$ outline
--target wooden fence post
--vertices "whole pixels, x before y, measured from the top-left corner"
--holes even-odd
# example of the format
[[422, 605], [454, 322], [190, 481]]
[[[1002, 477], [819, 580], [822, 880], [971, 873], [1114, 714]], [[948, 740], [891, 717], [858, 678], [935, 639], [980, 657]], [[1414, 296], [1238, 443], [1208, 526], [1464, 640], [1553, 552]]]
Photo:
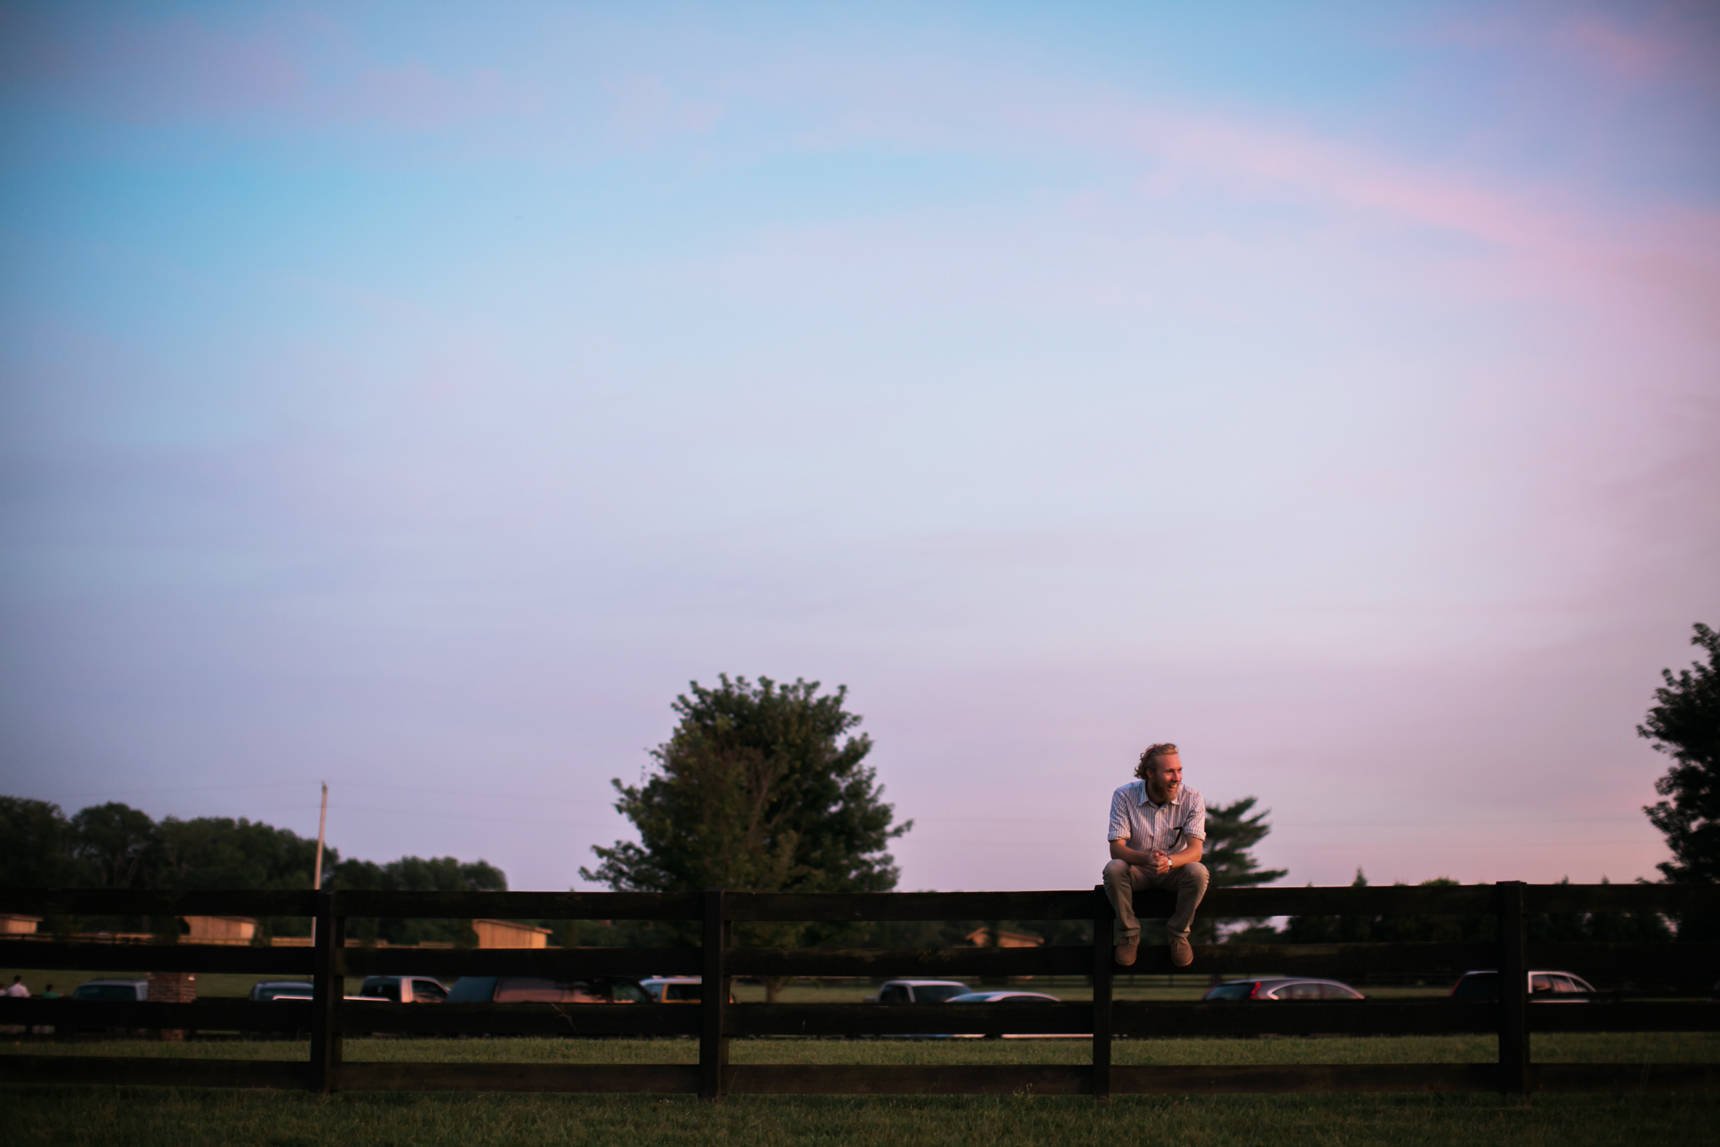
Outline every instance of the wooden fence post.
[[726, 973], [726, 952], [732, 927], [724, 917], [724, 890], [709, 889], [704, 893], [703, 944], [701, 987], [700, 1098], [713, 1101], [720, 1099], [724, 1093], [728, 1063], [728, 1039], [724, 1032], [729, 985]]
[[1524, 903], [1524, 884], [1517, 880], [1497, 884], [1499, 898], [1498, 919], [1500, 953], [1498, 976], [1500, 1014], [1498, 1051], [1501, 1090], [1508, 1094], [1527, 1095], [1530, 1056], [1529, 1035], [1527, 1027], [1528, 997], [1528, 976]]
[[342, 1054], [343, 1037], [337, 1025], [344, 996], [344, 977], [337, 973], [337, 962], [344, 947], [346, 918], [338, 913], [337, 892], [319, 891], [316, 896], [310, 1068], [312, 1089], [326, 1095], [336, 1090]]
[[1112, 948], [1113, 912], [1102, 884], [1095, 888], [1095, 906], [1093, 924], [1093, 1042], [1092, 1049], [1093, 1095], [1096, 1103], [1109, 1103], [1111, 1087], [1113, 952]]

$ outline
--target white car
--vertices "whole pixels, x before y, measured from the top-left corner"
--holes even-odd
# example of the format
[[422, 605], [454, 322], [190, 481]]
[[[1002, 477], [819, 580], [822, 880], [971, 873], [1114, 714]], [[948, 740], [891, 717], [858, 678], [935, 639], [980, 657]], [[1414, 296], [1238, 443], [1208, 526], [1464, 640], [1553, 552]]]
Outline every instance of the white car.
[[[1552, 970], [1531, 970], [1527, 973], [1530, 1003], [1586, 1003], [1597, 990], [1585, 980], [1569, 972]], [[1498, 994], [1498, 972], [1494, 970], [1473, 970], [1465, 973], [1453, 987], [1449, 996], [1455, 999], [1496, 999]]]
[[883, 1004], [937, 1003], [946, 1002], [954, 996], [970, 993], [974, 990], [968, 985], [956, 981], [924, 979], [898, 979], [888, 981], [882, 985], [878, 993], [865, 1001]]
[[[956, 1004], [986, 1003], [1006, 1006], [1028, 1004], [1060, 1003], [1059, 998], [1048, 994], [1005, 990], [973, 992], [955, 996], [943, 1002]], [[943, 1038], [987, 1038], [991, 1039], [1062, 1038], [1091, 1039], [1091, 1033], [1002, 1033], [1004, 1034], [981, 1037], [975, 1034], [953, 1035]]]
[[426, 977], [400, 976], [370, 976], [365, 979], [358, 993], [361, 997], [377, 999], [400, 1003], [443, 1003], [447, 998], [448, 990], [440, 981]]

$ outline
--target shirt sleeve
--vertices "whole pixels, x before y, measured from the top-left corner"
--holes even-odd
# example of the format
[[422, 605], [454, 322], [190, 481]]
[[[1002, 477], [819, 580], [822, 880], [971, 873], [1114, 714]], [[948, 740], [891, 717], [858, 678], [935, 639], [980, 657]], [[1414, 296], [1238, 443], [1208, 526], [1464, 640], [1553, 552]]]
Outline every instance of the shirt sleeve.
[[1127, 813], [1128, 794], [1125, 787], [1114, 791], [1109, 822], [1107, 841], [1126, 840], [1131, 837], [1131, 828]]
[[1183, 833], [1185, 837], [1204, 840], [1206, 836], [1205, 826], [1206, 816], [1204, 805], [1204, 798], [1197, 793], [1193, 795], [1188, 814], [1183, 826]]

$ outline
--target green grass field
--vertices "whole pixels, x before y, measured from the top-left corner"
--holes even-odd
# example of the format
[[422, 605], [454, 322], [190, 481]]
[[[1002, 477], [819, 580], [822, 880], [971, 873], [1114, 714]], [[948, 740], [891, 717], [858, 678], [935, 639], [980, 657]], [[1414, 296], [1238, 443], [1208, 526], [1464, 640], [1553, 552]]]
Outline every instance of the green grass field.
[[[1207, 1097], [1118, 1097], [1106, 1108], [1075, 1097], [732, 1097], [713, 1105], [688, 1097], [410, 1093], [352, 1093], [329, 1098], [259, 1091], [14, 1085], [0, 1088], [6, 1141], [18, 1143], [311, 1146], [550, 1144], [909, 1144], [1229, 1147], [1233, 1145], [1372, 1144], [1573, 1147], [1652, 1140], [1671, 1145], [1711, 1141], [1720, 1096], [1545, 1095], [1523, 1102], [1487, 1095], [1246, 1095]], [[1497, 1057], [1492, 1036], [1118, 1040], [1113, 1049], [1117, 1064], [1168, 1064], [1484, 1062]], [[730, 1058], [738, 1064], [1086, 1064], [1091, 1058], [1087, 1040], [734, 1040]], [[345, 1056], [352, 1061], [443, 1062], [695, 1063], [698, 1045], [692, 1039], [381, 1039], [348, 1040]], [[0, 1083], [7, 1054], [305, 1059], [309, 1045], [295, 1040], [48, 1040], [14, 1037], [0, 1040]], [[1720, 1062], [1720, 1034], [1538, 1035], [1532, 1054], [1540, 1062]], [[1196, 999], [1208, 981], [1191, 977], [1118, 985], [1121, 998]], [[868, 989], [795, 984], [784, 990], [783, 1002], [855, 1002]], [[198, 984], [202, 998], [242, 997], [259, 977], [207, 975]], [[65, 991], [90, 978], [142, 978], [118, 973], [25, 973], [34, 991], [51, 979]], [[1022, 983], [1071, 1001], [1090, 998], [1085, 983]], [[1445, 985], [1368, 991], [1378, 998], [1444, 995]], [[763, 988], [740, 984], [739, 1001], [763, 1000]]]
[[733, 1097], [711, 1105], [690, 1097], [437, 1094], [353, 1094], [321, 1099], [303, 1094], [165, 1089], [0, 1087], [9, 1143], [185, 1147], [206, 1144], [255, 1144], [261, 1147], [420, 1147], [484, 1147], [521, 1144], [736, 1145], [916, 1145], [1106, 1147], [1354, 1147], [1368, 1143], [1415, 1147], [1590, 1147], [1643, 1142], [1678, 1145], [1710, 1142], [1720, 1102], [1710, 1097], [1680, 1098], [1611, 1095], [1543, 1096], [1522, 1102], [1491, 1096], [1328, 1096], [1120, 1097], [1103, 1107], [1078, 1097]]
[[[1643, 1140], [1672, 1144], [1709, 1142], [1720, 1096], [1548, 1095], [1521, 1102], [1488, 1095], [1118, 1097], [1106, 1108], [1076, 1097], [731, 1097], [715, 1105], [684, 1097], [396, 1093], [353, 1093], [324, 1099], [297, 1093], [156, 1088], [18, 1086], [0, 1088], [7, 1142], [184, 1146], [191, 1144], [335, 1145], [646, 1144], [1039, 1144], [1213, 1147], [1264, 1144], [1373, 1144], [1583, 1147]], [[1496, 1054], [1491, 1037], [1399, 1037], [1395, 1038], [1123, 1040], [1114, 1046], [1122, 1064], [1449, 1062], [1488, 1060]], [[962, 1041], [770, 1039], [733, 1041], [733, 1062], [847, 1064], [1086, 1063], [1090, 1046], [1083, 1040]], [[692, 1063], [698, 1056], [693, 1040], [498, 1039], [352, 1039], [346, 1053], [354, 1061]], [[1624, 1036], [1542, 1035], [1533, 1042], [1540, 1061], [1720, 1062], [1720, 1035], [1657, 1034]], [[19, 1038], [0, 1045], [0, 1081], [7, 1053], [304, 1059], [308, 1046], [299, 1041], [47, 1041]]]

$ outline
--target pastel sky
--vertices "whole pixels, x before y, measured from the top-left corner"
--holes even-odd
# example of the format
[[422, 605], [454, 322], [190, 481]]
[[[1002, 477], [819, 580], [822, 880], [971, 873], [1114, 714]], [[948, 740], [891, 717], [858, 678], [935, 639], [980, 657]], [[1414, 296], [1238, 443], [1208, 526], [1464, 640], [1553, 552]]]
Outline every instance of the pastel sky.
[[1688, 663], [1690, 624], [1720, 617], [1720, 10], [1677, 3], [887, 5], [176, 4], [5, 4], [0, 18], [0, 791], [78, 806], [118, 798], [158, 815], [244, 815], [315, 833], [317, 782], [331, 782], [330, 840], [348, 856], [482, 855], [523, 888], [575, 887], [591, 846], [626, 835], [608, 780], [638, 778], [688, 682], [728, 673], [848, 685], [890, 802], [917, 826], [896, 846], [905, 889], [1083, 887], [1098, 879], [1109, 796], [1147, 743], [1173, 739], [1209, 804], [1257, 795], [1275, 827], [1259, 855], [1306, 881], [1648, 877], [1666, 852], [1640, 811], [1665, 763], [1635, 733], [1663, 667]]

